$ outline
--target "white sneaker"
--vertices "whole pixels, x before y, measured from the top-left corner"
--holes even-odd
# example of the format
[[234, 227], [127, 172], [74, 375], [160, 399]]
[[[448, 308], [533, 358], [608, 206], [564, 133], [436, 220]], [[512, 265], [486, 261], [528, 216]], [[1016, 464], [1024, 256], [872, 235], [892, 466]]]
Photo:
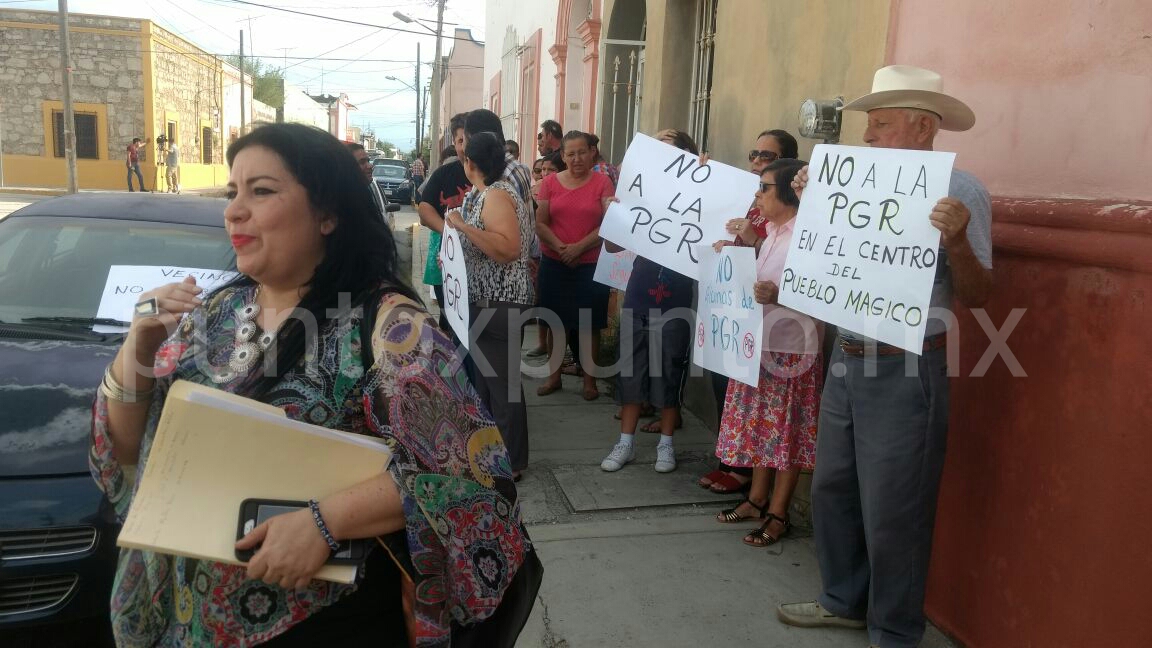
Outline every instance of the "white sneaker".
[[656, 472], [664, 473], [673, 472], [676, 468], [676, 461], [674, 447], [671, 445], [659, 444], [657, 447], [657, 459], [654, 467]]
[[635, 457], [634, 445], [618, 442], [614, 447], [607, 457], [602, 461], [601, 466], [602, 470], [608, 472], [614, 472], [619, 470], [625, 465], [633, 461]]

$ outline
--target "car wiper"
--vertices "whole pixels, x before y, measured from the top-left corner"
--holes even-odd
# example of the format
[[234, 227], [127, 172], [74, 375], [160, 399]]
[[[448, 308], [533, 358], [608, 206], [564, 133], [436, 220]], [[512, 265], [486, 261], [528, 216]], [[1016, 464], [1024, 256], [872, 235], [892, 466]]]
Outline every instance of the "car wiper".
[[33, 323], [51, 323], [72, 324], [86, 326], [101, 325], [106, 326], [129, 327], [131, 322], [124, 321], [111, 318], [58, 317], [34, 317], [30, 318], [23, 318], [20, 322]]

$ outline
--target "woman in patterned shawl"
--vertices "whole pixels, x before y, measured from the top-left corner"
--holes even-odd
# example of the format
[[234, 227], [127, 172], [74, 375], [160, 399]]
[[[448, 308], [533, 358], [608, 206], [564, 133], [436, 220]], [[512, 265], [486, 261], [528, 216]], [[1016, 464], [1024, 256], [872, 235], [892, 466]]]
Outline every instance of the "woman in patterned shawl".
[[93, 475], [123, 520], [135, 491], [125, 469], [144, 468], [168, 390], [175, 379], [189, 380], [279, 406], [293, 419], [385, 439], [395, 456], [381, 476], [318, 501], [320, 516], [333, 539], [378, 538], [355, 585], [343, 585], [311, 579], [331, 553], [321, 527], [308, 509], [271, 518], [237, 543], [238, 548], [261, 548], [245, 567], [134, 550], [122, 550], [112, 600], [112, 622], [118, 646], [449, 646], [453, 625], [474, 623], [492, 615], [530, 547], [520, 525], [520, 511], [507, 454], [499, 434], [467, 380], [450, 343], [432, 323], [414, 295], [397, 279], [394, 247], [352, 157], [336, 139], [316, 128], [276, 123], [255, 129], [228, 148], [230, 202], [223, 216], [237, 254], [238, 279], [201, 300], [194, 281], [163, 286], [142, 296], [156, 299], [157, 314], [138, 316], [108, 373], [95, 405], [90, 465]]

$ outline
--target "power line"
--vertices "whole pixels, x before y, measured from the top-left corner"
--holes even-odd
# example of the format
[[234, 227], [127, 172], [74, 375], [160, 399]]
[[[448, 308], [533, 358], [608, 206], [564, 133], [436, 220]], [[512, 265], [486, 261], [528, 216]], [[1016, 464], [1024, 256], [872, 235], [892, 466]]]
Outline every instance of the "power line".
[[[373, 28], [382, 29], [425, 36], [436, 36], [435, 32], [431, 30], [424, 32], [345, 19], [300, 11], [242, 0], [201, 0], [201, 1], [219, 5], [223, 3], [247, 5], [309, 17]], [[439, 38], [446, 40], [456, 40], [468, 42], [475, 42], [473, 39], [443, 35]]]

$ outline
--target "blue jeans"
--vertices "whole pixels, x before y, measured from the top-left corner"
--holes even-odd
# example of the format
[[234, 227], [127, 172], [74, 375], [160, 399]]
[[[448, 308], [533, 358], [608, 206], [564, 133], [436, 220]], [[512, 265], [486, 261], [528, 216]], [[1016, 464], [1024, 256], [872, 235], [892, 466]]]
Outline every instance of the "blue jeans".
[[132, 175], [134, 171], [139, 181], [140, 192], [146, 191], [144, 184], [144, 180], [140, 168], [139, 163], [128, 165], [127, 172], [127, 182], [129, 192], [133, 191]]

